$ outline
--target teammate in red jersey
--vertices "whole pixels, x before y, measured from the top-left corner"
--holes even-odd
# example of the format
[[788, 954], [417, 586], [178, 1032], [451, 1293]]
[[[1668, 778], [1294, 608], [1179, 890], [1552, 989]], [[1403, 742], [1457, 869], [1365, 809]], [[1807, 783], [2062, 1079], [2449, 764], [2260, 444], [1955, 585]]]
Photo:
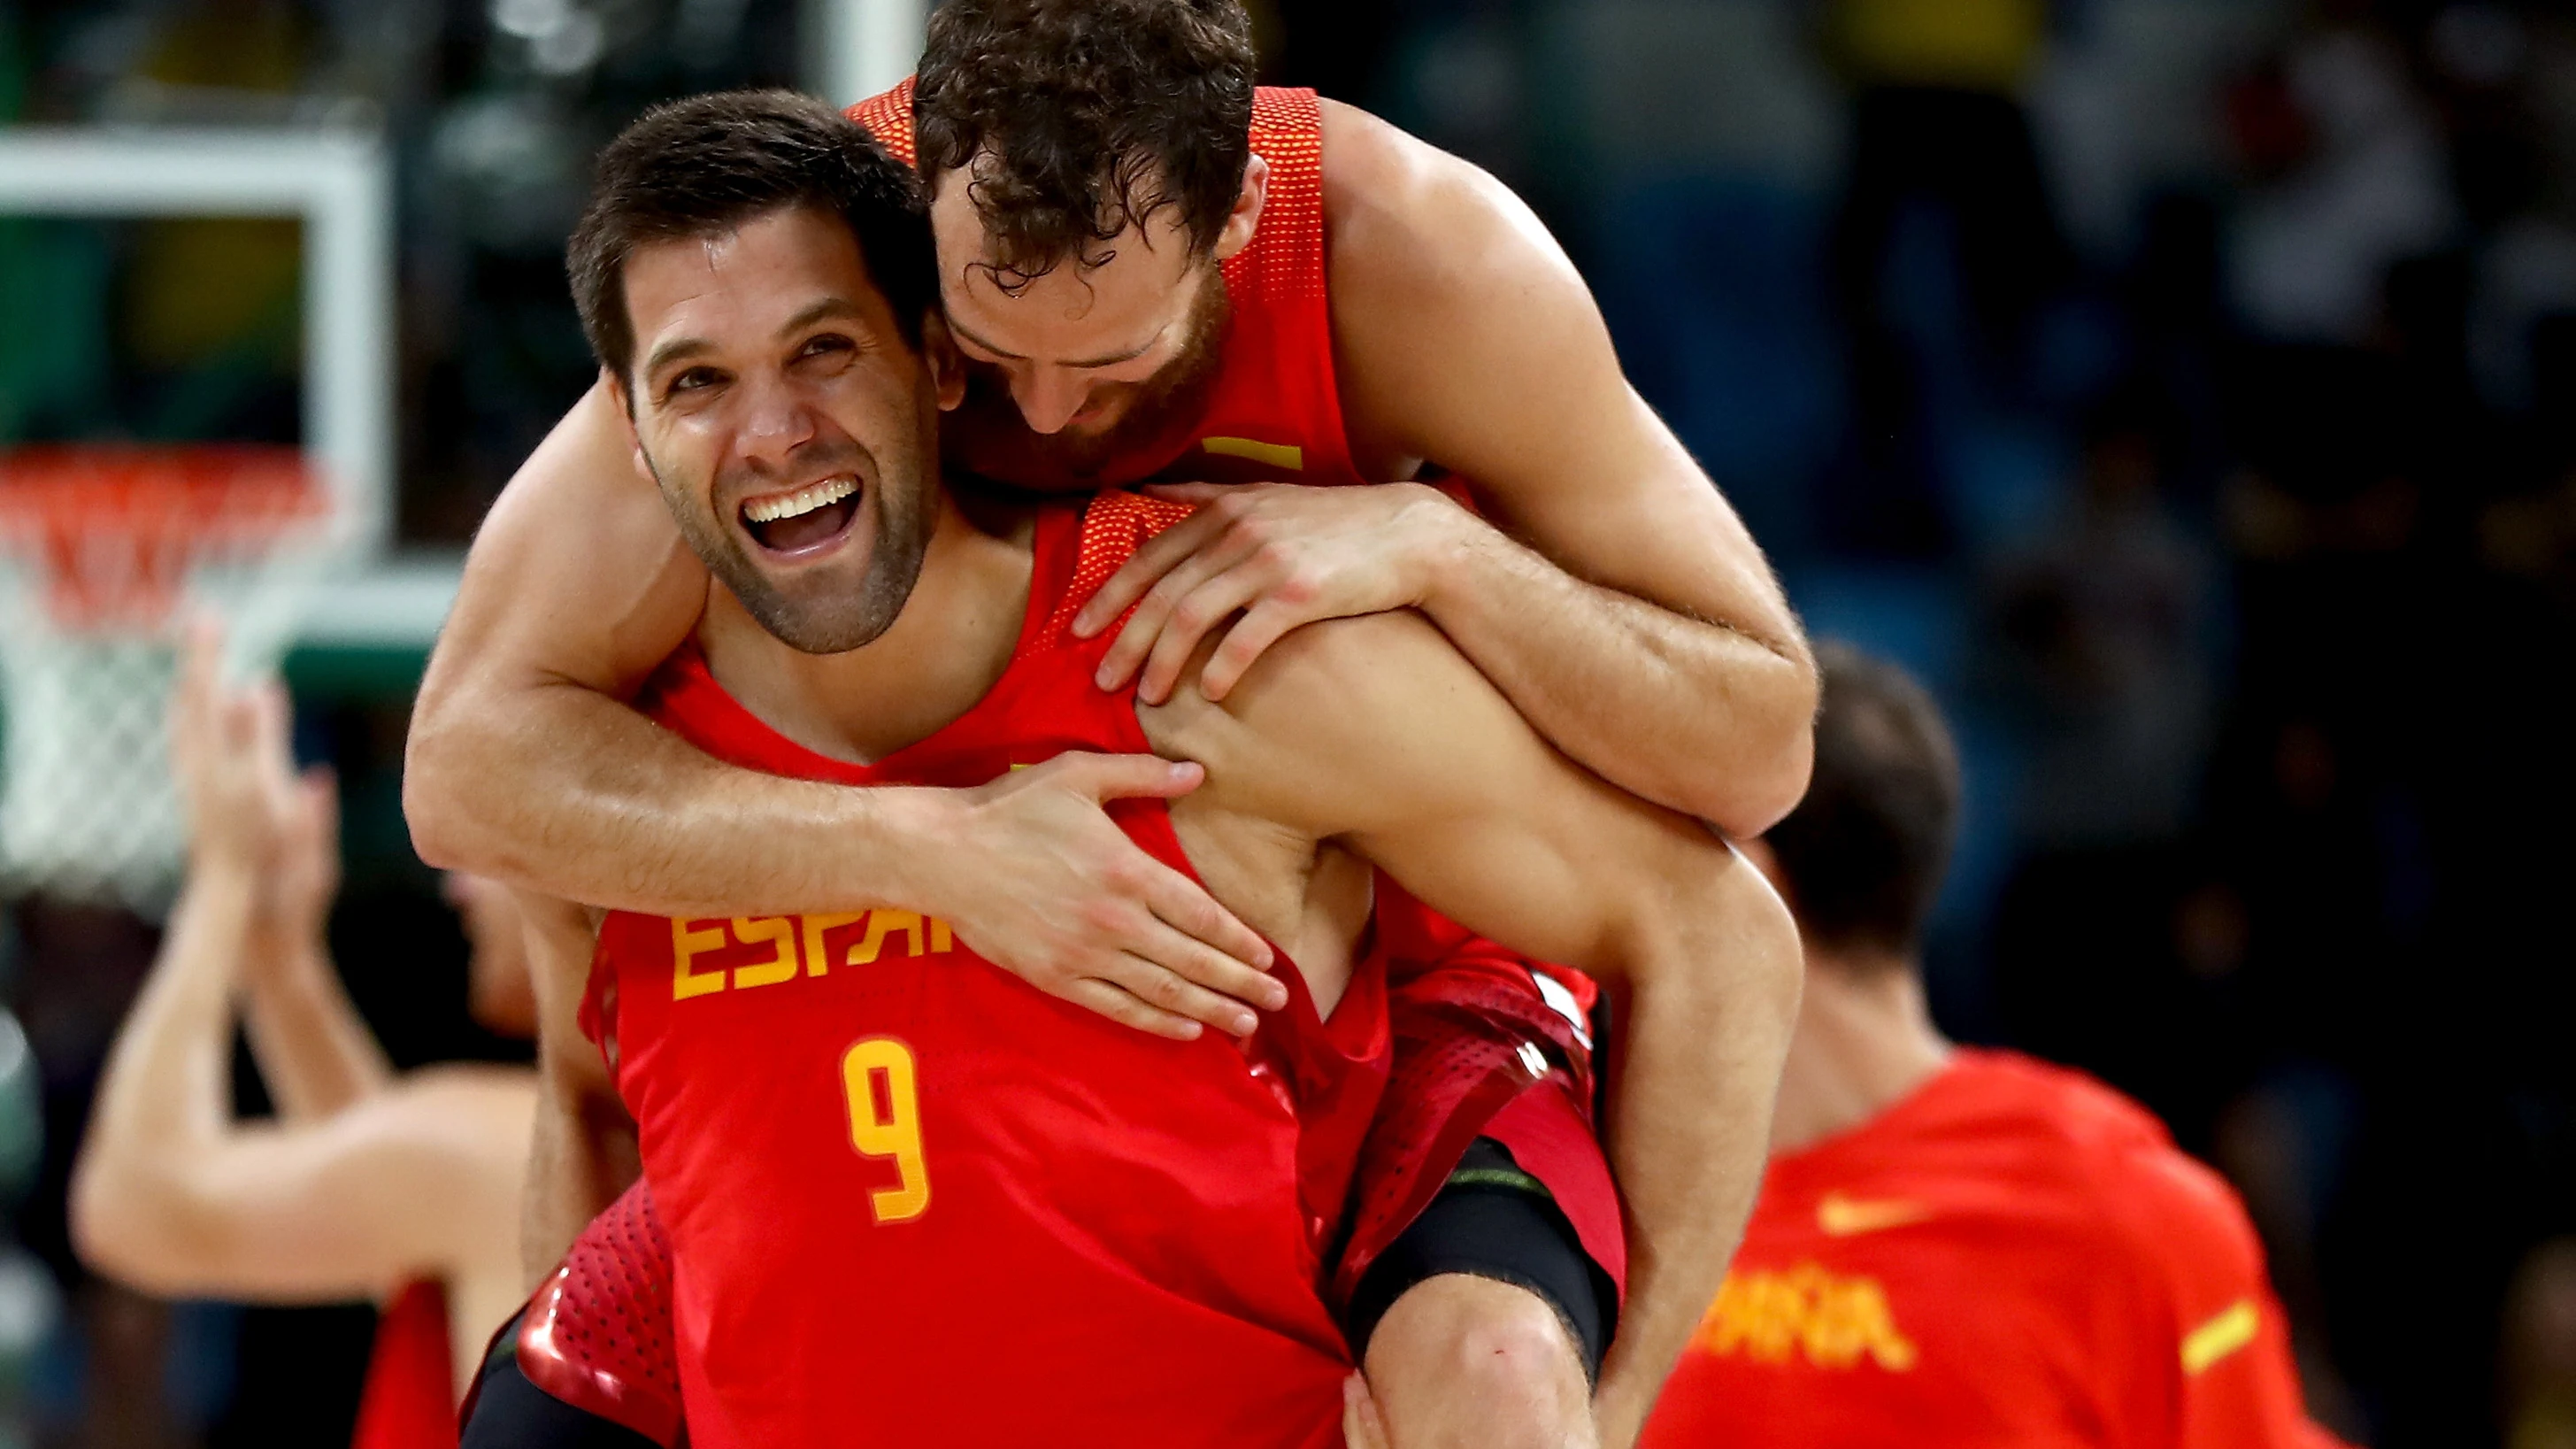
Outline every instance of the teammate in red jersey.
[[2331, 1449], [2333, 1439], [2306, 1419], [2285, 1328], [2250, 1221], [2224, 1181], [2179, 1151], [2148, 1112], [2089, 1077], [2005, 1052], [1952, 1048], [1926, 1012], [1916, 950], [1950, 845], [1960, 789], [1954, 751], [1933, 703], [1894, 667], [1827, 645], [1814, 782], [1807, 799], [1763, 840], [1746, 847], [1788, 897], [1806, 943], [1807, 985], [1779, 1096], [1771, 1170], [1735, 1265], [1666, 1389], [1642, 1442], [1654, 1449], [1712, 1446], [2093, 1446], [2116, 1449]]
[[[152, 1293], [301, 1303], [377, 1295], [384, 1304], [357, 1425], [354, 1449], [455, 1449], [457, 1395], [485, 1337], [511, 1313], [524, 1289], [512, 1242], [535, 1092], [526, 1069], [459, 1065], [395, 1077], [342, 989], [322, 939], [339, 867], [332, 786], [292, 778], [281, 700], [221, 688], [211, 634], [191, 640], [175, 704], [173, 751], [190, 817], [190, 873], [154, 972], [117, 1039], [82, 1146], [71, 1193], [72, 1229], [83, 1258], [100, 1272]], [[472, 943], [473, 1008], [490, 1027], [525, 1034], [533, 1016], [518, 916], [506, 890], [481, 881], [451, 882]], [[281, 1121], [234, 1123], [230, 1070], [237, 992], [250, 1042]]]
[[[1614, 780], [1738, 830], [1758, 829], [1796, 797], [1810, 687], [1795, 627], [1741, 526], [1621, 378], [1590, 297], [1526, 210], [1489, 179], [1358, 112], [1297, 92], [1254, 91], [1247, 31], [1230, 3], [1009, 1], [942, 6], [924, 64], [918, 122], [940, 204], [946, 300], [978, 363], [952, 441], [973, 472], [1056, 489], [1135, 477], [1384, 481], [1443, 466], [1468, 476], [1486, 511], [1591, 581], [1580, 582], [1427, 489], [1240, 489], [1138, 556], [1086, 630], [1162, 575], [1103, 665], [1114, 684], [1159, 640], [1144, 692], [1160, 698], [1201, 627], [1237, 602], [1251, 604], [1208, 686], [1218, 695], [1260, 645], [1301, 619], [1420, 604], [1555, 742]], [[707, 581], [633, 471], [614, 410], [594, 395], [531, 462], [487, 525], [418, 711], [408, 790], [423, 852], [579, 897], [660, 910], [844, 912], [891, 900], [947, 919], [995, 960], [1051, 991], [1167, 1032], [1193, 1016], [1240, 1031], [1277, 987], [1212, 950], [1262, 951], [1183, 877], [1136, 856], [1089, 804], [1105, 792], [1182, 788], [1156, 773], [1072, 759], [1003, 791], [899, 802], [725, 772], [617, 707], [695, 621]], [[1548, 1189], [1607, 1282], [1623, 1271], [1620, 1213], [1578, 1097], [1560, 1084], [1502, 1107], [1489, 1133]], [[1520, 1022], [1548, 1013], [1524, 969], [1471, 951], [1475, 966], [1399, 993], [1399, 1022], [1450, 1020], [1457, 993], [1520, 993]], [[1367, 1249], [1419, 1212], [1457, 1156], [1460, 1115], [1425, 1124], [1414, 1176], [1374, 1195]], [[1455, 1340], [1413, 1324], [1481, 1263], [1423, 1252], [1381, 1345], [1423, 1344], [1426, 1377]], [[1615, 1349], [1604, 1379], [1604, 1415], [1633, 1425], [1657, 1373], [1632, 1373]], [[1647, 1295], [1620, 1310], [1643, 1343], [1684, 1331], [1694, 1308]], [[1651, 1159], [1618, 1163], [1632, 1206], [1681, 1200]], [[909, 143], [912, 119], [902, 91], [859, 108], [890, 142]], [[1550, 1328], [1548, 1304], [1510, 1309], [1523, 1329]], [[994, 173], [969, 186], [962, 163], [978, 156]], [[577, 568], [556, 540], [583, 537]]]
[[[990, 778], [1069, 749], [1156, 751], [1203, 764], [1208, 785], [1176, 804], [1124, 808], [1120, 824], [1168, 869], [1194, 876], [1283, 949], [1292, 1002], [1249, 1040], [1160, 1041], [940, 958], [968, 954], [941, 922], [908, 911], [658, 919], [615, 915], [604, 930], [593, 1001], [677, 1258], [675, 1313], [693, 1443], [811, 1442], [861, 1422], [894, 1437], [1316, 1443], [1333, 1438], [1348, 1359], [1316, 1285], [1360, 1127], [1377, 976], [1362, 948], [1373, 861], [1435, 905], [1514, 944], [1594, 970], [1630, 994], [1622, 1048], [1638, 1074], [1694, 1063], [1696, 1102], [1766, 1101], [1791, 983], [1759, 882], [1702, 827], [1617, 791], [1553, 753], [1424, 620], [1401, 613], [1321, 626], [1269, 655], [1221, 707], [1188, 690], [1145, 710], [1093, 683], [1107, 640], [1072, 634], [1075, 608], [1146, 533], [1135, 499], [1044, 510], [1021, 526], [962, 511], [936, 481], [933, 370], [905, 335], [901, 227], [868, 184], [837, 194], [811, 169], [893, 165], [846, 124], [767, 97], [719, 97], [657, 113], [612, 147], [573, 268], [597, 344], [682, 531], [720, 579], [689, 653], [655, 676], [649, 707], [697, 745], [755, 769], [903, 788]], [[1751, 1124], [1706, 1112], [1613, 1124], [1712, 1194], [1743, 1184], [1728, 1162]], [[1661, 1281], [1713, 1280], [1728, 1232], [1655, 1237]], [[1749, 1051], [1713, 1059], [1705, 1045], [1723, 1016]], [[1581, 1405], [1579, 1378], [1540, 1389]], [[1487, 1405], [1505, 1433], [1528, 1422]]]

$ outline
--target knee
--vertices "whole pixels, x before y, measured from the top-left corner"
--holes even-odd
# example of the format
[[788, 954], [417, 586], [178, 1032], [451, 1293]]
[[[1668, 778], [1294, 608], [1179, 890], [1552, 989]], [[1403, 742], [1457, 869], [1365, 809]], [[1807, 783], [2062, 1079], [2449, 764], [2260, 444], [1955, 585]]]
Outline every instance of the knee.
[[1510, 1284], [1456, 1273], [1429, 1278], [1396, 1300], [1372, 1337], [1366, 1354], [1368, 1378], [1397, 1444], [1470, 1445], [1480, 1449], [1561, 1449], [1594, 1444], [1589, 1390], [1574, 1337], [1540, 1296]]

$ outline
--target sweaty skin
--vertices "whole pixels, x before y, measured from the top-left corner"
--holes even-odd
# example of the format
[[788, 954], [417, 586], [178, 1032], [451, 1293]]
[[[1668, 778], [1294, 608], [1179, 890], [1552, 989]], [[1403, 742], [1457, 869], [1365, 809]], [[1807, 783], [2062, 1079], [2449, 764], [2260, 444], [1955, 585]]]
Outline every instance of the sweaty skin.
[[[1758, 550], [1710, 483], [1622, 378], [1597, 309], [1567, 260], [1515, 197], [1483, 173], [1349, 107], [1326, 104], [1324, 190], [1342, 406], [1361, 466], [1394, 480], [1433, 462], [1471, 479], [1491, 526], [1417, 485], [1365, 488], [1237, 487], [1111, 585], [1134, 594], [1201, 544], [1231, 571], [1186, 601], [1175, 573], [1140, 612], [1126, 660], [1166, 640], [1143, 694], [1162, 699], [1199, 638], [1241, 603], [1252, 607], [1218, 656], [1209, 689], [1220, 697], [1253, 654], [1303, 619], [1419, 606], [1554, 744], [1614, 782], [1742, 835], [1768, 826], [1804, 789], [1814, 681], [1802, 638]], [[706, 606], [709, 581], [635, 462], [615, 403], [594, 387], [522, 468], [485, 522], [417, 704], [407, 759], [406, 809], [423, 858], [596, 904], [665, 913], [834, 912], [891, 904], [947, 918], [981, 954], [1046, 990], [1163, 1034], [1250, 1027], [1242, 1005], [1277, 1001], [1259, 942], [1205, 895], [1124, 842], [1095, 807], [1106, 794], [1174, 795], [1196, 783], [1146, 762], [1070, 761], [977, 792], [853, 791], [724, 768], [641, 719], [621, 702], [685, 638]], [[1008, 898], [976, 889], [1017, 861]]]

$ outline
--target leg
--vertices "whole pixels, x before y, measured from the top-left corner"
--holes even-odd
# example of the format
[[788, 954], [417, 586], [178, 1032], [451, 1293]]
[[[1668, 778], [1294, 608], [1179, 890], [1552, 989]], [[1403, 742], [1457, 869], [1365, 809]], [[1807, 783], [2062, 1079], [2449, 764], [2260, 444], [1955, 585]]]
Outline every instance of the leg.
[[1615, 1294], [1543, 1184], [1520, 1170], [1510, 1153], [1493, 1139], [1478, 1139], [1438, 1196], [1370, 1268], [1352, 1302], [1352, 1338], [1362, 1346], [1367, 1379], [1393, 1449], [1590, 1449], [1596, 1441], [1589, 1393], [1615, 1312]]
[[1577, 1346], [1549, 1306], [1535, 1293], [1507, 1282], [1451, 1272], [1425, 1280], [1403, 1294], [1381, 1322], [1365, 1353], [1365, 1374], [1394, 1449], [1590, 1449], [1596, 1444], [1589, 1392]]

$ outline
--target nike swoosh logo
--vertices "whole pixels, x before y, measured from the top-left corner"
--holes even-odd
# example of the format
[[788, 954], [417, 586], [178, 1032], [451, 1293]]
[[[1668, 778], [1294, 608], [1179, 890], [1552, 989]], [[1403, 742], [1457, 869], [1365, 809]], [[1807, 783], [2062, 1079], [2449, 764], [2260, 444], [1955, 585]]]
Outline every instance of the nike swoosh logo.
[[1816, 1216], [1819, 1229], [1831, 1237], [1852, 1236], [1904, 1226], [1925, 1220], [1933, 1215], [1930, 1208], [1922, 1204], [1904, 1200], [1874, 1200], [1853, 1198], [1839, 1192], [1828, 1192], [1819, 1203]]

